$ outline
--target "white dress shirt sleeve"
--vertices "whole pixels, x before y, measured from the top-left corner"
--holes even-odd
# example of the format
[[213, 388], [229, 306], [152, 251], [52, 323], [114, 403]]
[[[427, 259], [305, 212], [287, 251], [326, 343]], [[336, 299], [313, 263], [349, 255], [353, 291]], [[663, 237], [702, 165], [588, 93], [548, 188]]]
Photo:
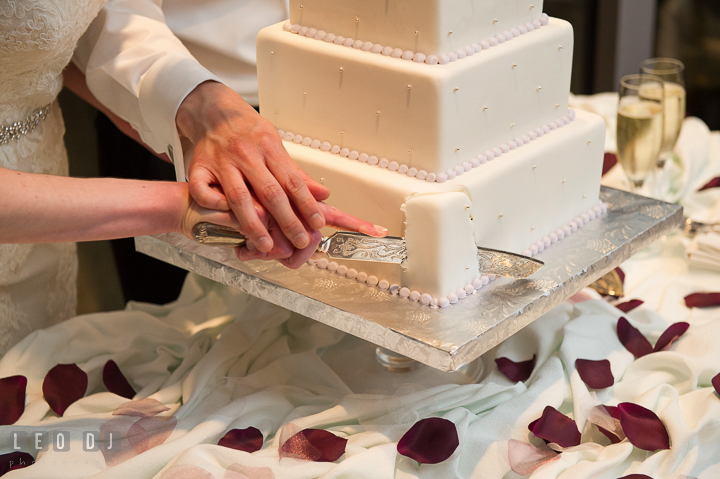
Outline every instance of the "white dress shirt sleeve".
[[73, 60], [85, 74], [88, 87], [98, 100], [136, 129], [145, 143], [158, 153], [166, 152], [174, 163], [178, 181], [185, 181], [187, 174], [187, 166], [183, 160], [183, 152], [175, 122], [176, 112], [184, 99], [200, 82], [220, 80], [195, 59], [166, 25], [161, 6], [163, 0], [109, 0], [78, 44]]

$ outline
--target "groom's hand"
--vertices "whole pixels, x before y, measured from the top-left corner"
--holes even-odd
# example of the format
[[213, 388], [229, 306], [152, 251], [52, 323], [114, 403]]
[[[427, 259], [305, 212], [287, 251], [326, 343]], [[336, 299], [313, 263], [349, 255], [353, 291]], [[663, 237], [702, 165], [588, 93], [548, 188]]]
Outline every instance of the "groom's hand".
[[221, 83], [207, 82], [198, 86], [185, 99], [178, 110], [176, 121], [179, 132], [193, 143], [194, 149], [189, 168], [189, 187], [191, 195], [199, 205], [211, 209], [233, 211], [240, 223], [240, 230], [260, 252], [270, 252], [276, 244], [268, 229], [268, 222], [261, 219], [253, 203], [253, 196], [266, 208], [281, 232], [296, 249], [303, 250], [315, 242], [307, 232], [322, 229], [326, 221], [318, 202], [330, 196], [328, 189], [316, 182], [300, 169], [288, 155], [274, 126], [262, 117], [235, 92]]

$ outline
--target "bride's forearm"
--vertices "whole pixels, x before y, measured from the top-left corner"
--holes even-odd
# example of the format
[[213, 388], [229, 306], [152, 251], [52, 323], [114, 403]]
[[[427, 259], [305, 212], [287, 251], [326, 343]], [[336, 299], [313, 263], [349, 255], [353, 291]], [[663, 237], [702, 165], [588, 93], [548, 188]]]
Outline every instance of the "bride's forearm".
[[101, 178], [83, 179], [34, 174], [0, 168], [0, 243], [34, 243], [87, 241], [180, 231], [182, 220], [189, 202], [187, 184], [179, 183]]

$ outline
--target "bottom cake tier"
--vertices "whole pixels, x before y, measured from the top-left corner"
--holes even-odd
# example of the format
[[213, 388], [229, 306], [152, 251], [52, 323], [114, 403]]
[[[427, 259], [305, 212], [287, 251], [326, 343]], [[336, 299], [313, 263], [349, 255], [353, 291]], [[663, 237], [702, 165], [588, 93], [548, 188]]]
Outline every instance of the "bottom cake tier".
[[604, 151], [605, 124], [599, 116], [583, 112], [570, 112], [567, 116], [571, 121], [553, 123], [548, 127], [536, 129], [531, 141], [512, 143], [481, 154], [457, 169], [456, 176], [443, 183], [426, 181], [393, 171], [397, 166], [376, 158], [360, 158], [353, 160], [335, 153], [342, 144], [329, 151], [287, 141], [283, 142], [290, 155], [309, 175], [329, 188], [332, 193], [327, 203], [351, 214], [388, 228], [390, 235], [406, 239], [407, 259], [402, 265], [384, 264], [359, 261], [319, 261], [318, 265], [340, 274], [430, 305], [446, 306], [482, 287], [493, 278], [478, 271], [477, 246], [531, 255], [538, 254], [605, 211], [598, 199]]

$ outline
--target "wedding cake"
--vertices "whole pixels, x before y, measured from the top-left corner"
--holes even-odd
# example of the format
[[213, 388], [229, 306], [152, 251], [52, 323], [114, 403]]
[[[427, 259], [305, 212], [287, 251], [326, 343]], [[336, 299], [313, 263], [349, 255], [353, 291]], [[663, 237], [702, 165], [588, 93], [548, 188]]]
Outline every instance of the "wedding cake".
[[606, 128], [601, 117], [568, 109], [574, 36], [570, 23], [543, 15], [541, 0], [290, 0], [290, 21], [262, 29], [256, 43], [261, 114], [277, 127], [287, 150], [298, 165], [332, 191], [328, 203], [354, 215], [389, 228], [389, 234], [406, 238], [407, 260], [401, 265], [320, 260], [317, 266], [423, 303], [444, 307], [477, 290], [493, 278], [480, 274], [476, 246], [480, 246], [534, 256], [605, 212], [598, 199]]

